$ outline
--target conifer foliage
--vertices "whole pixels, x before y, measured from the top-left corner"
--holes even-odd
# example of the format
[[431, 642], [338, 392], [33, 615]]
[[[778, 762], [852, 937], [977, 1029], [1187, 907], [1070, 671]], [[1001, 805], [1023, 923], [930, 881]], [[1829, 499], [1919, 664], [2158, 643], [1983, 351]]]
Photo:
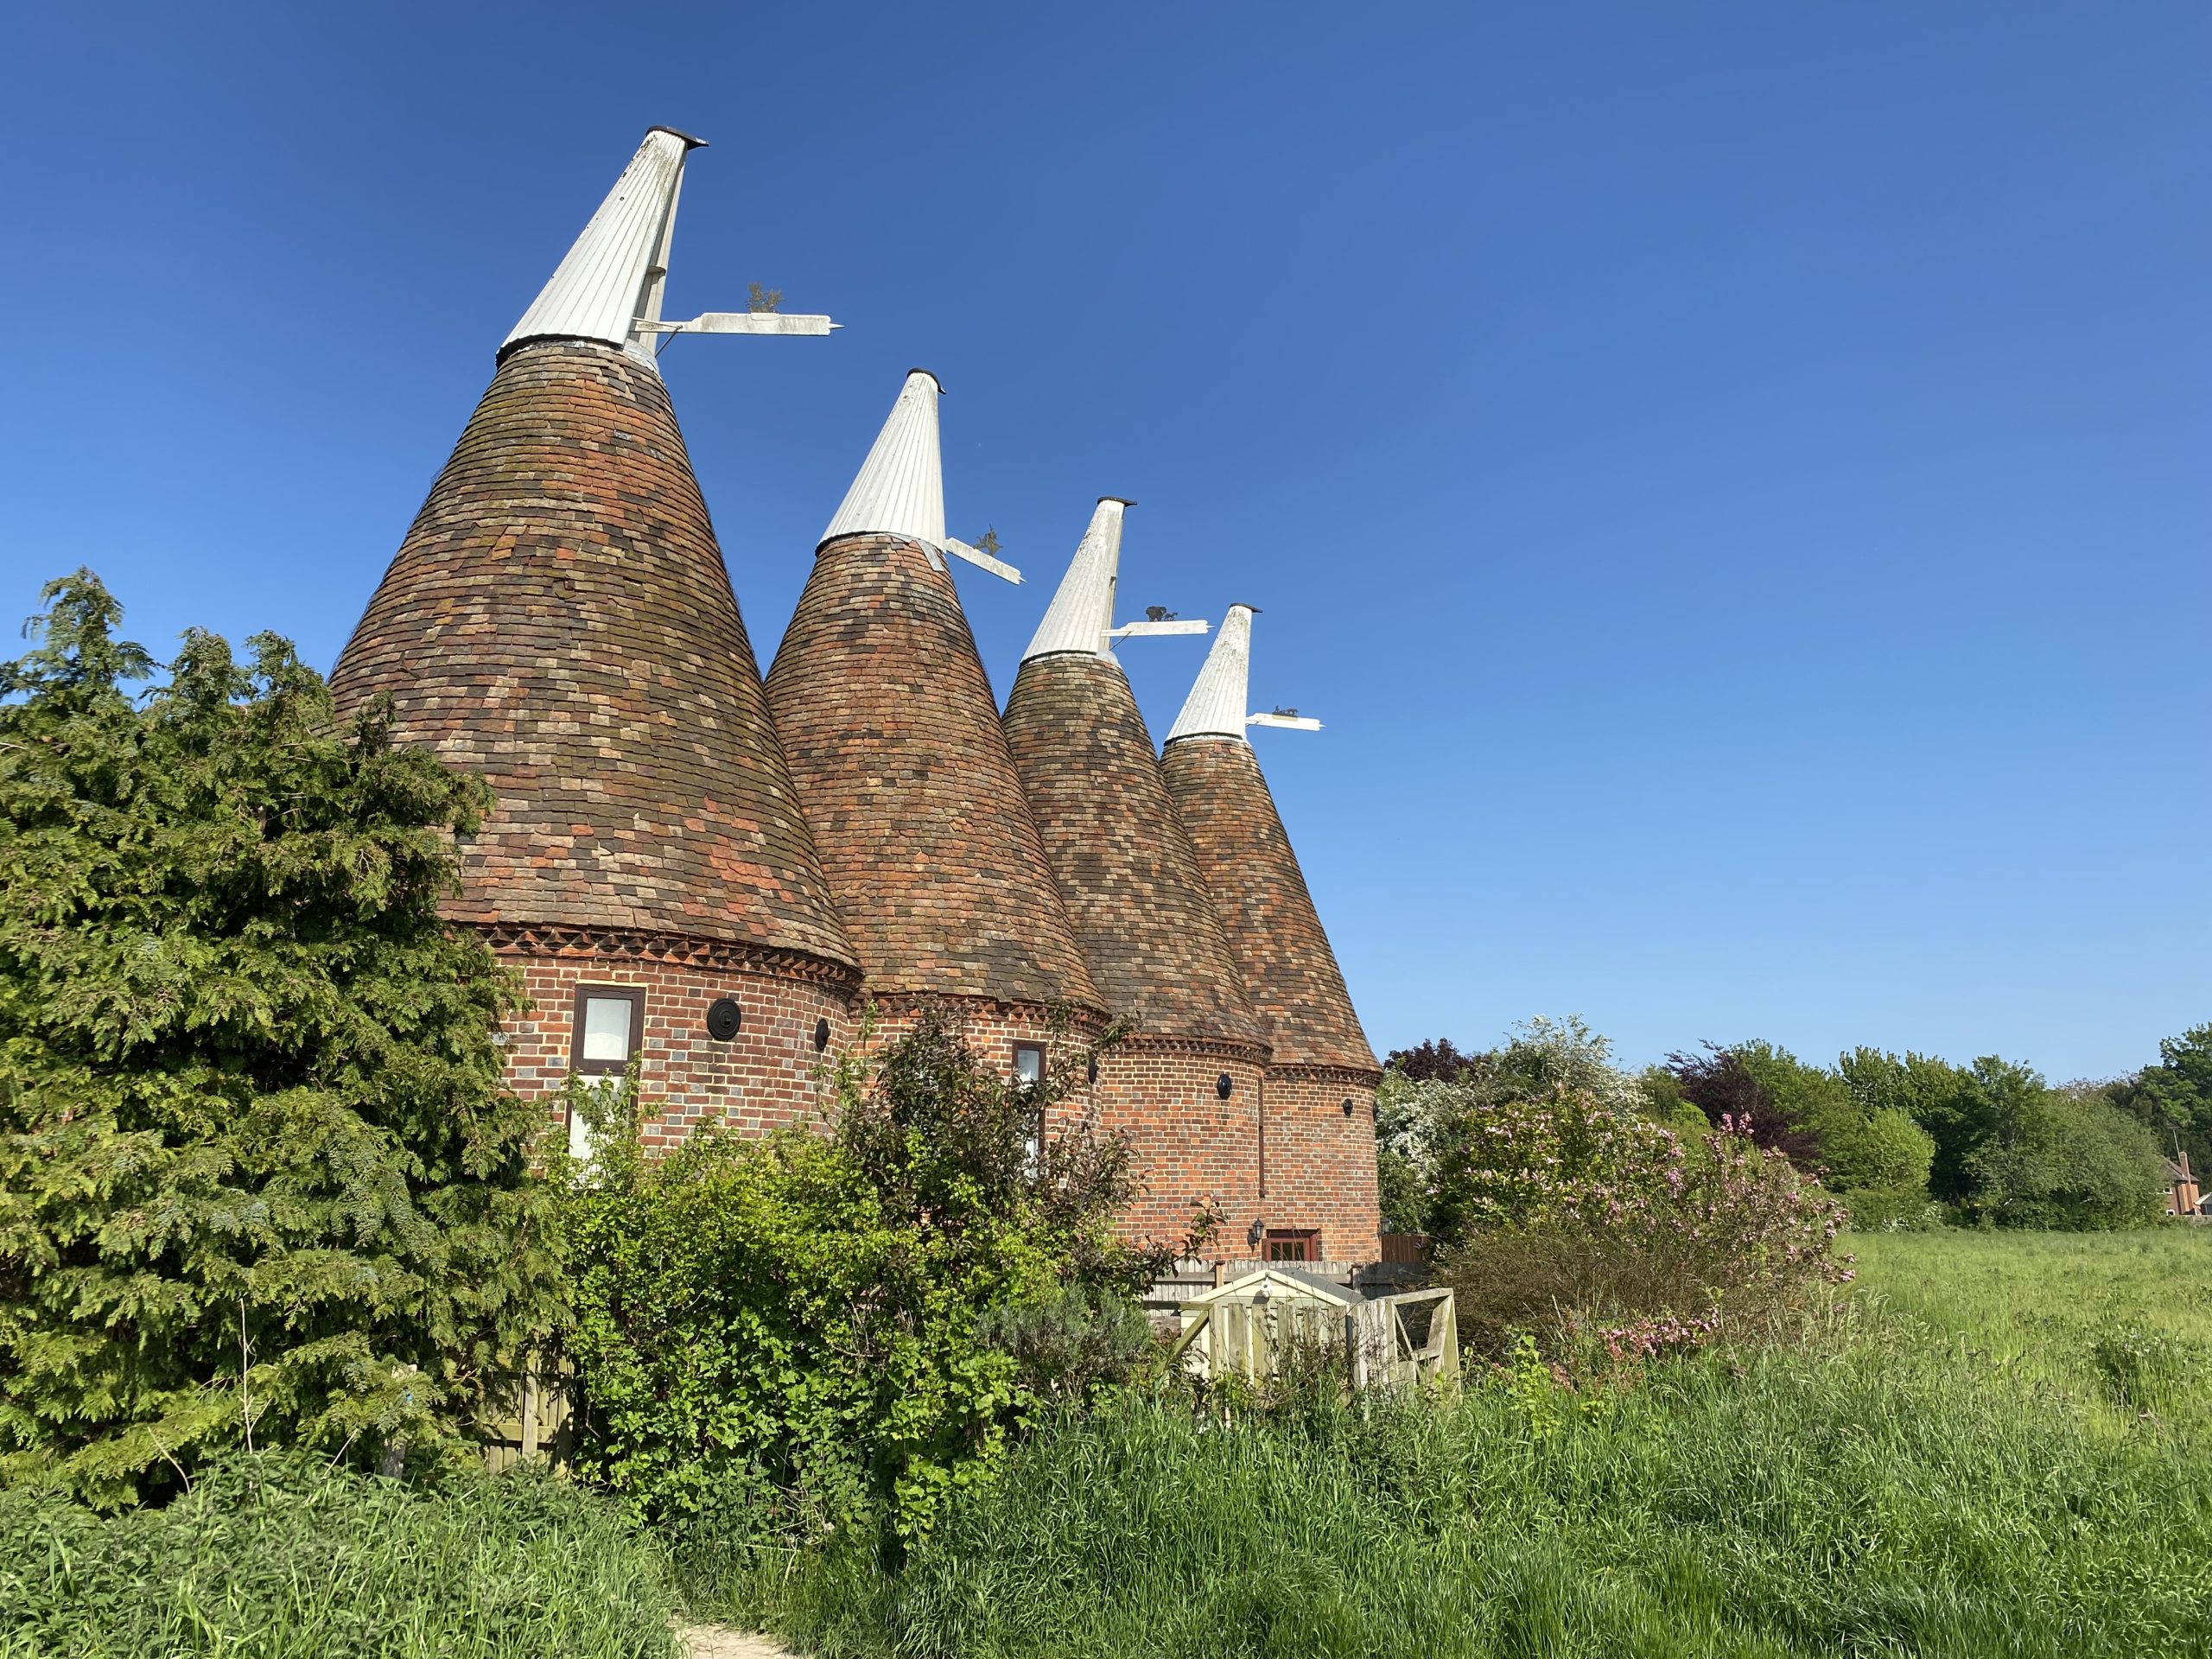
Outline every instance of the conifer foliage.
[[158, 1494], [228, 1444], [284, 1442], [380, 1459], [434, 1447], [468, 1416], [481, 1376], [553, 1321], [556, 1281], [529, 1157], [537, 1114], [502, 1090], [495, 1030], [513, 995], [482, 941], [441, 924], [435, 906], [456, 880], [452, 835], [472, 831], [485, 804], [482, 785], [391, 741], [388, 712], [375, 707], [340, 723], [322, 681], [276, 636], [257, 635], [243, 666], [221, 639], [195, 631], [153, 688], [149, 654], [115, 636], [121, 608], [88, 571], [50, 583], [28, 655], [0, 669], [0, 1478], [54, 1480], [99, 1503]]

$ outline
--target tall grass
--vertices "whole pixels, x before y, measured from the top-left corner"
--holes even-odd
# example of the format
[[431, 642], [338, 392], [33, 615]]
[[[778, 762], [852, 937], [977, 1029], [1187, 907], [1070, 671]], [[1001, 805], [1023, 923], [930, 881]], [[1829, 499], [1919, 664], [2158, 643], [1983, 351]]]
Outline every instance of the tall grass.
[[[1166, 1398], [1126, 1397], [1088, 1418], [1066, 1418], [1020, 1451], [995, 1484], [963, 1494], [899, 1572], [833, 1540], [796, 1553], [737, 1552], [704, 1588], [827, 1654], [1128, 1656], [1437, 1656], [2126, 1655], [2212, 1652], [2212, 1440], [2198, 1392], [2152, 1411], [2119, 1397], [2088, 1344], [2066, 1335], [2065, 1381], [1999, 1353], [1974, 1328], [1998, 1307], [1974, 1264], [1984, 1243], [1952, 1236], [1886, 1241], [1870, 1255], [1872, 1288], [1782, 1350], [1713, 1352], [1658, 1366], [1633, 1390], [1567, 1394], [1541, 1369], [1475, 1381], [1462, 1399], [1338, 1404], [1325, 1393], [1226, 1417]], [[2166, 1276], [2190, 1270], [2182, 1297], [2202, 1294], [2212, 1241], [2190, 1239], [2140, 1258], [2094, 1241], [2068, 1241], [2075, 1254], [1992, 1255], [2024, 1318], [2038, 1280], [2120, 1281], [2108, 1300], [2150, 1306]]]
[[670, 1623], [675, 1603], [664, 1561], [654, 1547], [629, 1532], [610, 1505], [567, 1484], [525, 1472], [430, 1491], [264, 1459], [244, 1459], [206, 1478], [170, 1507], [104, 1516], [22, 1491], [0, 1494], [0, 1654], [6, 1659], [167, 1659], [168, 1656], [223, 1656], [227, 1659], [665, 1659], [675, 1652]]
[[[1859, 1287], [1783, 1347], [1719, 1349], [1650, 1366], [1633, 1385], [1566, 1389], [1541, 1362], [1472, 1371], [1463, 1395], [1340, 1400], [1332, 1382], [1229, 1408], [1138, 1390], [1057, 1421], [1016, 1450], [995, 1482], [962, 1491], [903, 1562], [788, 1509], [769, 1519], [741, 1492], [675, 1547], [693, 1609], [766, 1624], [827, 1655], [1151, 1659], [1644, 1656], [2212, 1655], [2212, 1236], [2178, 1230], [2142, 1236], [1906, 1235], [1860, 1240]], [[427, 1490], [260, 1459], [220, 1471], [170, 1508], [105, 1517], [21, 1491], [0, 1496], [0, 1657], [150, 1656], [668, 1658], [675, 1599], [668, 1560], [588, 1491], [526, 1473]]]

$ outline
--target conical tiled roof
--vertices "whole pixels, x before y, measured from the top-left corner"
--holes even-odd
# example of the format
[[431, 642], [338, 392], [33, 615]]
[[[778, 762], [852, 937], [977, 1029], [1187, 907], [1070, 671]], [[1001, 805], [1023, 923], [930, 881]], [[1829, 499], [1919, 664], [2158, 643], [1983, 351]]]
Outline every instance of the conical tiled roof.
[[1170, 801], [1158, 758], [1122, 666], [1105, 648], [1116, 582], [1123, 503], [1103, 500], [1020, 670], [1007, 706], [1004, 725], [1045, 848], [1094, 983], [1115, 1014], [1135, 1016], [1141, 1033], [1262, 1046], [1264, 1039], [1188, 840]]
[[498, 800], [464, 857], [464, 892], [450, 910], [459, 918], [488, 924], [647, 930], [806, 954], [849, 968], [853, 963], [769, 716], [754, 658], [666, 392], [654, 372], [608, 344], [546, 340], [508, 351], [333, 674], [342, 706], [388, 692], [397, 706], [400, 734], [486, 778]]
[[909, 377], [882, 434], [824, 541], [767, 678], [767, 694], [837, 906], [874, 993], [977, 996], [1010, 1002], [1101, 1004], [1073, 938], [1026, 801], [990, 688], [950, 575], [931, 541], [943, 535], [933, 378], [918, 372]]
[[1242, 734], [1249, 644], [1249, 607], [1231, 607], [1161, 760], [1164, 775], [1255, 1007], [1267, 1027], [1274, 1065], [1320, 1065], [1373, 1071], [1376, 1062], [1252, 747]]
[[850, 979], [855, 966], [809, 838], [720, 550], [664, 385], [637, 344], [635, 323], [657, 317], [684, 157], [698, 141], [657, 127], [499, 352], [497, 372], [331, 676], [341, 707], [384, 693], [396, 703], [398, 734], [484, 777], [497, 797], [492, 814], [464, 853], [462, 895], [448, 907], [458, 918], [508, 927], [645, 931], [811, 957]]

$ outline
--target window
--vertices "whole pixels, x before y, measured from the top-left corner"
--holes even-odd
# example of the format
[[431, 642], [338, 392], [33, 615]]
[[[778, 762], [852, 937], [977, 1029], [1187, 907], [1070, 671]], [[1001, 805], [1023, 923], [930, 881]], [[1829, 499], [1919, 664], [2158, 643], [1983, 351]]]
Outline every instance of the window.
[[1271, 1262], [1318, 1262], [1321, 1260], [1318, 1230], [1307, 1229], [1269, 1229], [1265, 1233], [1262, 1255], [1264, 1260]]
[[[1016, 1090], [1035, 1090], [1045, 1079], [1045, 1051], [1040, 1045], [1017, 1042], [1013, 1047], [1013, 1081]], [[1032, 1114], [1025, 1142], [1025, 1167], [1033, 1176], [1039, 1168], [1045, 1133], [1043, 1108], [1040, 1103]]]
[[571, 1068], [581, 1074], [595, 1075], [621, 1072], [642, 1045], [645, 993], [642, 987], [580, 985], [576, 990], [573, 1024]]

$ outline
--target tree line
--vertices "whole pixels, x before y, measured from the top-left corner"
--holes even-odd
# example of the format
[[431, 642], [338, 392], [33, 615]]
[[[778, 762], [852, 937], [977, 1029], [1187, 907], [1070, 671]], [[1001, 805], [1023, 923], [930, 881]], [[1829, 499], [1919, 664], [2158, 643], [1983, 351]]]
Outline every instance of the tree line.
[[[1658, 1122], [1693, 1129], [1725, 1126], [1747, 1134], [1844, 1198], [1859, 1229], [1959, 1224], [2075, 1230], [2145, 1225], [2165, 1211], [2171, 1160], [2186, 1154], [2194, 1170], [2212, 1166], [2212, 1022], [2163, 1040], [2157, 1061], [2118, 1079], [2053, 1084], [2030, 1065], [1990, 1055], [1964, 1065], [1923, 1054], [1859, 1046], [1821, 1066], [1767, 1040], [1707, 1045], [1634, 1073], [1612, 1067], [1601, 1040], [1582, 1066], [1586, 1083], [1602, 1071], [1604, 1090]], [[1407, 1084], [1478, 1085], [1497, 1075], [1516, 1045], [1467, 1052], [1446, 1039], [1391, 1053], [1388, 1074]], [[1421, 1195], [1402, 1128], [1377, 1122], [1388, 1228], [1431, 1232], [1442, 1218]], [[1546, 1029], [1588, 1034], [1574, 1021]]]

